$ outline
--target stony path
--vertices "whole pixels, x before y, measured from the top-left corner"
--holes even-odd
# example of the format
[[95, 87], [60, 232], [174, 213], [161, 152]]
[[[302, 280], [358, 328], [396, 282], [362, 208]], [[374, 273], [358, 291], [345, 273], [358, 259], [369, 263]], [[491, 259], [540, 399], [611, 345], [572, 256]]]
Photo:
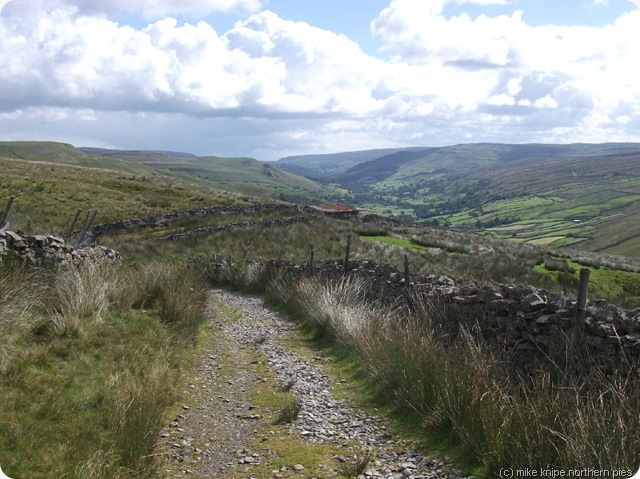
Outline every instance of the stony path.
[[[164, 431], [159, 453], [167, 457], [160, 476], [166, 479], [189, 476], [193, 477], [246, 479], [271, 478], [339, 478], [352, 477], [393, 479], [458, 478], [462, 475], [441, 461], [428, 458], [412, 449], [409, 443], [391, 434], [384, 419], [352, 408], [332, 395], [333, 381], [326, 372], [324, 365], [327, 359], [310, 352], [301, 354], [288, 348], [283, 338], [296, 334], [295, 325], [279, 314], [265, 307], [260, 298], [216, 290], [213, 294], [217, 306], [212, 306], [213, 328], [219, 331], [214, 349], [206, 354], [187, 390], [181, 409]], [[274, 390], [289, 389], [299, 407], [298, 419], [277, 429], [273, 424], [273, 411], [253, 404], [263, 384]], [[315, 464], [278, 464], [278, 458], [286, 453], [276, 446], [285, 441], [288, 449], [303, 448], [327, 453]], [[364, 457], [368, 458], [367, 466], [356, 475], [353, 467]], [[221, 314], [228, 320], [220, 320]]]

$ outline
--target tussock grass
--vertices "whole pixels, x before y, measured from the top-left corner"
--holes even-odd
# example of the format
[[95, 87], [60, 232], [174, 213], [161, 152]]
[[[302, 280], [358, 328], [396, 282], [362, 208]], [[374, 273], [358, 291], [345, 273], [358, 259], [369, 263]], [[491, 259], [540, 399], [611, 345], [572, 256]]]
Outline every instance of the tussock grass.
[[120, 479], [126, 477], [151, 478], [155, 471], [154, 449], [166, 410], [172, 403], [185, 349], [191, 345], [203, 319], [206, 296], [205, 281], [192, 269], [179, 264], [150, 265], [142, 268], [87, 267], [52, 270], [16, 267], [0, 263], [0, 389], [2, 393], [0, 404], [0, 453], [3, 469], [9, 476], [34, 478], [67, 477]]
[[[223, 259], [238, 266], [229, 277], [212, 279], [248, 291], [260, 292], [264, 288], [257, 270], [251, 270], [253, 262], [277, 259], [298, 263], [308, 261], [313, 249], [315, 261], [344, 258], [347, 236], [352, 235], [351, 258], [355, 260], [362, 259], [388, 264], [402, 270], [407, 255], [411, 275], [443, 274], [456, 278], [507, 284], [527, 284], [541, 289], [572, 292], [576, 289], [574, 285], [556, 279], [540, 269], [546, 258], [560, 253], [545, 247], [493, 238], [471, 233], [441, 228], [392, 227], [366, 223], [342, 221], [318, 215], [305, 223], [269, 228], [258, 226], [222, 231], [200, 236], [194, 236], [176, 241], [161, 241], [153, 239], [159, 234], [190, 229], [197, 225], [192, 221], [180, 221], [155, 229], [106, 234], [101, 239], [102, 243], [119, 251], [128, 259], [140, 262], [185, 259], [198, 264], [209, 274], [207, 263]], [[215, 215], [196, 219], [198, 225], [215, 224], [264, 219], [281, 215], [291, 215], [288, 211]], [[618, 288], [615, 295], [607, 294], [607, 288], [598, 288], [596, 282], [605, 282], [593, 276], [590, 290], [601, 298], [629, 306], [637, 304], [637, 288]], [[383, 242], [370, 235], [375, 233], [387, 235]], [[563, 255], [575, 254], [564, 250]]]
[[171, 384], [175, 375], [167, 361], [154, 364], [146, 373], [144, 382], [130, 372], [110, 378], [103, 414], [103, 419], [108, 425], [109, 436], [113, 446], [113, 450], [117, 452], [120, 466], [131, 472], [144, 476], [155, 470], [155, 460], [153, 454], [158, 436], [163, 425], [165, 412], [172, 403], [176, 396]]
[[302, 408], [302, 403], [298, 398], [294, 398], [282, 406], [278, 414], [273, 423], [275, 425], [284, 424], [288, 424], [292, 423], [297, 419], [300, 412]]
[[372, 454], [370, 450], [367, 451], [358, 456], [359, 455], [354, 455], [352, 459], [343, 465], [340, 469], [340, 473], [344, 476], [349, 478], [354, 477], [358, 477], [364, 473], [372, 457]]
[[190, 340], [195, 340], [200, 326], [204, 322], [203, 306], [206, 302], [207, 292], [203, 287], [204, 279], [192, 269], [185, 266], [174, 267], [171, 277], [160, 286], [160, 295], [158, 303], [160, 321], [164, 324], [170, 326], [177, 332]]
[[640, 453], [640, 439], [635, 432], [640, 425], [640, 386], [637, 381], [612, 378], [597, 374], [586, 375], [575, 369], [540, 372], [533, 377], [519, 377], [492, 356], [472, 332], [460, 327], [448, 311], [424, 297], [414, 297], [412, 310], [387, 308], [364, 301], [363, 285], [349, 278], [332, 284], [303, 278], [291, 284], [282, 279], [271, 288], [270, 295], [285, 302], [292, 313], [312, 330], [322, 332], [316, 336], [329, 337], [355, 354], [361, 367], [380, 391], [395, 404], [418, 415], [425, 427], [432, 430], [452, 430], [467, 454], [485, 466], [490, 476], [504, 467], [579, 469], [585, 467], [634, 469]]

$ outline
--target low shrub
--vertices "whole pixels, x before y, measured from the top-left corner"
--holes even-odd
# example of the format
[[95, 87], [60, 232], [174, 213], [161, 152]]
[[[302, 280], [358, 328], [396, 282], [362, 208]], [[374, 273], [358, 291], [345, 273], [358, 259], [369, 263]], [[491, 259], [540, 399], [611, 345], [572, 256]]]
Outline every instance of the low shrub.
[[283, 405], [279, 412], [273, 423], [273, 424], [277, 425], [282, 424], [288, 424], [292, 423], [297, 419], [300, 412], [302, 408], [302, 402], [295, 398]]

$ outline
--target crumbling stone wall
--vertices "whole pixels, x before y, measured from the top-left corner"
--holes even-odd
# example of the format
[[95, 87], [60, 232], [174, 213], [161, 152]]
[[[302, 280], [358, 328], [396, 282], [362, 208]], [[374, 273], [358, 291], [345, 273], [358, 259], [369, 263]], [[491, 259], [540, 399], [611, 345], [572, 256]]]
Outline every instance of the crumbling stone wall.
[[211, 206], [154, 215], [146, 217], [121, 220], [113, 222], [96, 225], [89, 229], [89, 237], [94, 238], [104, 233], [114, 231], [147, 227], [153, 227], [160, 226], [177, 219], [188, 218], [215, 213], [226, 214], [267, 211], [290, 210], [294, 210], [310, 214], [314, 213], [310, 208], [301, 206], [297, 207], [289, 204], [270, 204], [257, 204], [246, 206]]
[[168, 235], [158, 239], [176, 241], [191, 236], [203, 234], [209, 234], [222, 231], [229, 229], [248, 228], [256, 226], [269, 227], [278, 227], [309, 221], [310, 216], [294, 216], [296, 217], [281, 218], [259, 221], [250, 221], [230, 223], [199, 228], [183, 233], [179, 233]]
[[22, 235], [12, 231], [0, 230], [0, 262], [9, 258], [32, 264], [38, 264], [51, 263], [62, 266], [87, 262], [99, 262], [118, 263], [122, 261], [119, 253], [106, 247], [86, 245], [76, 247], [66, 244], [64, 239], [51, 235]]
[[[409, 276], [391, 266], [365, 261], [349, 261], [347, 274], [365, 278], [370, 298], [388, 304], [403, 304], [408, 307], [418, 298], [439, 303], [438, 311], [445, 316], [454, 331], [463, 325], [483, 340], [497, 357], [514, 365], [519, 371], [528, 373], [546, 366], [552, 361], [562, 365], [569, 347], [569, 355], [576, 355], [575, 347], [587, 352], [584, 367], [597, 369], [607, 374], [626, 375], [640, 368], [640, 308], [627, 310], [600, 300], [588, 301], [585, 322], [577, 325], [575, 299], [557, 293], [526, 286], [491, 284], [457, 280], [443, 275]], [[318, 261], [311, 267], [308, 263], [293, 264], [282, 261], [270, 261], [262, 265], [268, 278], [283, 274], [293, 277], [314, 277], [336, 281], [345, 274], [344, 260]], [[228, 268], [227, 263], [216, 263], [215, 268]], [[580, 340], [578, 344], [573, 343], [576, 334]]]

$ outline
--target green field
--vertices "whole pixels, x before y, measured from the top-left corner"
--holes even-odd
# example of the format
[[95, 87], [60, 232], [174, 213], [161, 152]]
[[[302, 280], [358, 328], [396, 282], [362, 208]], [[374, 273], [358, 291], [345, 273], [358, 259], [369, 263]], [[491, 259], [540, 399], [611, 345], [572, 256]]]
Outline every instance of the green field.
[[416, 220], [436, 225], [469, 229], [505, 239], [563, 248], [567, 247], [640, 257], [640, 177], [640, 144], [513, 145], [476, 144], [426, 149], [418, 153], [390, 155], [357, 165], [334, 179], [351, 193], [350, 202], [367, 212]]
[[571, 260], [567, 260], [566, 263], [569, 268], [567, 272], [573, 280], [573, 282], [567, 278], [559, 278], [561, 272], [556, 270], [550, 270], [543, 264], [539, 264], [534, 267], [534, 270], [553, 279], [556, 283], [560, 280], [572, 285], [577, 284], [580, 276], [580, 269], [586, 268], [590, 270], [590, 278], [589, 295], [593, 297], [597, 297], [615, 301], [621, 298], [625, 298], [624, 303], [629, 304], [636, 304], [640, 302], [640, 273], [625, 271], [604, 266], [598, 267], [584, 265], [578, 262]]

